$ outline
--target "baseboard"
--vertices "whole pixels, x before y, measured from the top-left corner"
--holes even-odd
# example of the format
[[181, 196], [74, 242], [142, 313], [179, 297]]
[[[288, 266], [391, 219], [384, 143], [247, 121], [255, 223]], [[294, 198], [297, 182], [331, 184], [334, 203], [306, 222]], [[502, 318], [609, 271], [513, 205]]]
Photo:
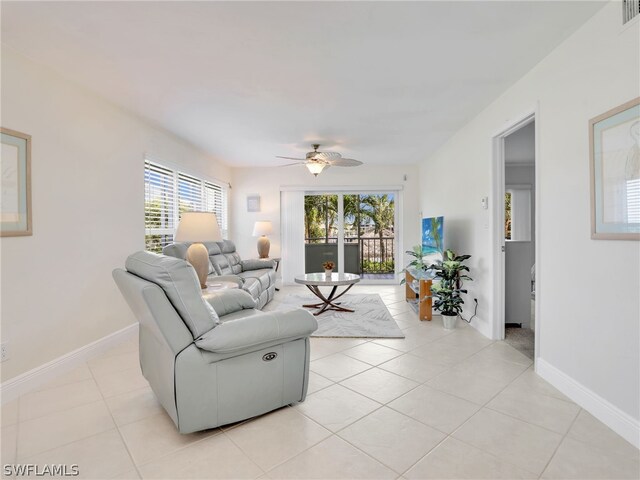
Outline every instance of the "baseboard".
[[43, 385], [61, 375], [79, 366], [87, 360], [115, 346], [134, 335], [138, 328], [137, 322], [124, 328], [86, 345], [9, 380], [0, 385], [0, 398], [3, 404], [10, 401]]
[[605, 424], [637, 448], [640, 448], [640, 422], [618, 408], [566, 374], [539, 357], [536, 364], [536, 372], [544, 379], [599, 420]]

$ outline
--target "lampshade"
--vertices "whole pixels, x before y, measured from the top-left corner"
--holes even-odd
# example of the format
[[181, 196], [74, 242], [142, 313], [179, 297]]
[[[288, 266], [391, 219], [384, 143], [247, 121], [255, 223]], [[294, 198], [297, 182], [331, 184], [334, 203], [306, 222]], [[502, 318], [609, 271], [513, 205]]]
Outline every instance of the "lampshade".
[[253, 236], [257, 236], [268, 235], [272, 233], [272, 225], [271, 221], [256, 221], [254, 225], [253, 234]]
[[323, 163], [315, 162], [306, 163], [306, 166], [311, 173], [315, 176], [316, 176], [323, 171], [322, 170], [327, 166]]
[[181, 216], [175, 236], [175, 241], [180, 242], [215, 242], [223, 240], [216, 216], [213, 212], [184, 212]]

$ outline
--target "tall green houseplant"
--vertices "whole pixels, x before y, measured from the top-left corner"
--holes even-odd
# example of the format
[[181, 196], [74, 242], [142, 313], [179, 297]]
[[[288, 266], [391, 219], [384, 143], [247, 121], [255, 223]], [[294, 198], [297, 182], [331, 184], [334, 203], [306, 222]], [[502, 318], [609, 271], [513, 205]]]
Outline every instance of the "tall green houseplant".
[[457, 255], [452, 250], [448, 249], [443, 253], [443, 260], [431, 265], [430, 268], [435, 274], [435, 278], [440, 281], [432, 286], [432, 294], [435, 300], [433, 306], [437, 311], [441, 312], [445, 329], [454, 329], [458, 315], [463, 311], [464, 300], [461, 296], [462, 293], [467, 293], [467, 290], [462, 288], [464, 280], [473, 280], [467, 273], [470, 269], [462, 263], [470, 258], [470, 255]]
[[[403, 271], [407, 271], [414, 272], [417, 276], [424, 274], [428, 271], [430, 267], [423, 262], [423, 254], [421, 245], [415, 245], [412, 250], [407, 250], [405, 253], [414, 258], [407, 265]], [[404, 277], [401, 281], [401, 285], [405, 283]]]

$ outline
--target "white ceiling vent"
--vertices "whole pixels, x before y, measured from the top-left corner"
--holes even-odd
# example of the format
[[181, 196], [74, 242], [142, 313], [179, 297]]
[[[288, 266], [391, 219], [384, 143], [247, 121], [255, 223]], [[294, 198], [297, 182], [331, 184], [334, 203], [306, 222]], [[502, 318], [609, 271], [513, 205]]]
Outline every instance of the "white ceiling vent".
[[640, 0], [623, 0], [622, 4], [623, 16], [623, 24], [625, 24], [631, 20], [635, 17], [640, 13]]

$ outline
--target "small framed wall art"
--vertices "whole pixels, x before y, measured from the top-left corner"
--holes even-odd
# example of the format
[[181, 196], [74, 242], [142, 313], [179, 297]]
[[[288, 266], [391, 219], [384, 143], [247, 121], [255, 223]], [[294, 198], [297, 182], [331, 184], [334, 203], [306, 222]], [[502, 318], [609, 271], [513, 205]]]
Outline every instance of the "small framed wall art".
[[248, 195], [247, 198], [247, 212], [260, 212], [260, 195], [255, 194], [257, 195]]
[[32, 235], [31, 190], [31, 136], [20, 132], [0, 127], [1, 139], [0, 166], [0, 236], [27, 236]]
[[591, 192], [591, 239], [628, 240], [640, 240], [640, 97], [639, 97], [589, 120]]

